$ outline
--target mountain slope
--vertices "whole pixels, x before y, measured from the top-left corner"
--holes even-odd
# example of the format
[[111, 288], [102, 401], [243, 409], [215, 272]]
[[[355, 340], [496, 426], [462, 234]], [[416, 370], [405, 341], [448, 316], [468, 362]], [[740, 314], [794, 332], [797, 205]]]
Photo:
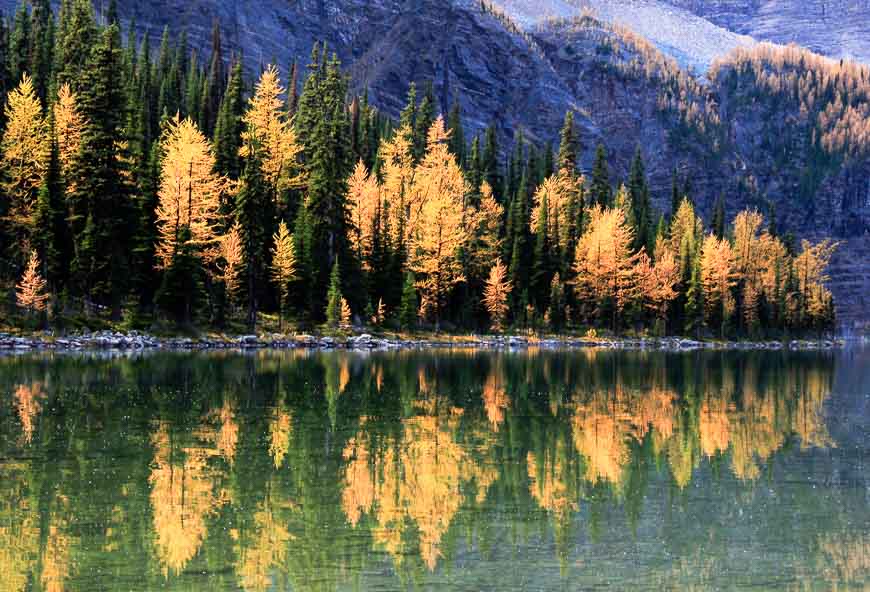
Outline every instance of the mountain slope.
[[837, 58], [844, 57], [870, 64], [870, 0], [661, 0], [669, 4], [689, 11], [731, 31], [782, 44], [795, 43], [822, 54]]

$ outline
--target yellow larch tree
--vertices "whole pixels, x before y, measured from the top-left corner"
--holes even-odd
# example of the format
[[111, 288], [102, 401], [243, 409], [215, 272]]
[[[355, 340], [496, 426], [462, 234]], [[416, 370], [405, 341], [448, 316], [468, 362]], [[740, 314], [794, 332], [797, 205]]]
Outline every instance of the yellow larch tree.
[[220, 252], [218, 268], [219, 272], [219, 279], [223, 281], [228, 296], [231, 302], [235, 297], [240, 287], [240, 281], [244, 258], [244, 251], [239, 223], [237, 221], [220, 240]]
[[46, 173], [50, 156], [50, 131], [48, 122], [43, 114], [41, 103], [30, 77], [25, 73], [21, 82], [8, 96], [5, 112], [7, 122], [1, 145], [5, 177], [3, 188], [9, 202], [8, 217], [17, 235], [17, 244], [23, 244], [33, 233], [35, 224], [34, 211], [38, 191]]
[[277, 68], [270, 64], [262, 73], [243, 119], [245, 126], [243, 146], [241, 150], [242, 156], [246, 156], [250, 146], [255, 145], [261, 147], [264, 155], [262, 166], [263, 176], [272, 188], [276, 195], [283, 190], [300, 187], [304, 180], [304, 176], [299, 170], [297, 159], [302, 149], [296, 138], [292, 122], [288, 119], [281, 96], [286, 92], [281, 85]]
[[361, 159], [357, 164], [348, 182], [348, 203], [350, 214], [351, 224], [348, 229], [349, 235], [349, 242], [363, 266], [367, 268], [370, 259], [372, 247], [372, 239], [375, 217], [379, 215], [381, 196], [380, 188], [376, 178], [370, 175]]
[[654, 266], [646, 253], [642, 253], [636, 266], [635, 271], [640, 288], [640, 294], [646, 307], [654, 312], [658, 322], [663, 323], [667, 316], [668, 305], [677, 297], [676, 287], [680, 280], [678, 264], [672, 251], [663, 245], [656, 249], [657, 259]]
[[829, 279], [827, 269], [833, 256], [839, 245], [831, 240], [825, 240], [815, 245], [804, 239], [801, 252], [794, 260], [794, 268], [801, 300], [804, 304], [805, 311], [811, 319], [817, 319], [823, 316], [831, 300], [831, 294], [825, 284]]
[[494, 260], [500, 256], [503, 240], [500, 235], [504, 210], [494, 197], [491, 186], [485, 181], [481, 185], [481, 196], [480, 203], [473, 219], [475, 226], [473, 237], [473, 243], [470, 254], [471, 259], [470, 266], [475, 277], [485, 277]]
[[26, 310], [30, 314], [45, 311], [49, 296], [46, 292], [46, 281], [39, 272], [40, 262], [36, 251], [32, 250], [30, 254], [28, 262], [21, 279], [16, 288], [16, 301], [19, 307]]
[[484, 289], [483, 301], [490, 316], [492, 329], [497, 332], [503, 331], [505, 327], [505, 323], [508, 310], [508, 298], [512, 290], [511, 282], [507, 278], [507, 269], [499, 258], [491, 270]]
[[693, 255], [701, 246], [703, 234], [703, 223], [697, 215], [691, 202], [688, 198], [684, 198], [680, 204], [672, 220], [670, 230], [670, 238], [668, 245], [676, 257], [681, 276], [684, 278], [688, 277]]
[[627, 305], [638, 297], [638, 285], [635, 267], [641, 255], [630, 250], [634, 237], [634, 232], [630, 224], [626, 221], [625, 212], [621, 207], [605, 209], [597, 206], [590, 210], [587, 228], [578, 243], [575, 255], [574, 270], [577, 275], [575, 282], [581, 296], [596, 303], [600, 316], [602, 304], [608, 303], [612, 310], [614, 327], [621, 312]]
[[[573, 175], [567, 171], [562, 171], [546, 179], [537, 190], [534, 197], [534, 206], [531, 213], [531, 229], [538, 228], [540, 219], [545, 216], [551, 234], [552, 248], [559, 249], [563, 244], [564, 236], [569, 227], [568, 220], [569, 213], [568, 208], [571, 197], [578, 191], [577, 181]], [[547, 213], [542, 211], [546, 205]]]
[[408, 139], [411, 134], [407, 128], [401, 128], [394, 133], [392, 139], [383, 141], [379, 150], [383, 163], [381, 169], [383, 181], [381, 188], [383, 198], [389, 205], [389, 219], [392, 236], [390, 237], [394, 244], [406, 241], [416, 227], [419, 218], [421, 205], [414, 190], [416, 173], [411, 143]]
[[469, 243], [471, 233], [467, 225], [464, 199], [467, 188], [463, 174], [448, 148], [449, 135], [444, 126], [443, 118], [439, 117], [429, 130], [428, 139], [428, 150], [416, 171], [415, 190], [416, 198], [422, 205], [419, 218], [423, 222], [413, 225], [410, 255], [410, 267], [416, 276], [418, 288], [424, 301], [429, 302], [437, 321], [443, 301], [455, 285], [465, 281], [459, 250]]
[[167, 123], [161, 142], [163, 157], [156, 216], [159, 235], [156, 250], [159, 268], [164, 269], [169, 265], [173, 257], [184, 245], [185, 229], [188, 234], [187, 242], [207, 267], [221, 254], [217, 228], [221, 195], [225, 187], [225, 181], [214, 172], [215, 160], [211, 144], [190, 118], [181, 119], [177, 115]]
[[704, 292], [705, 317], [709, 323], [718, 318], [722, 325], [720, 329], [724, 332], [724, 325], [734, 312], [735, 303], [732, 291], [736, 283], [737, 277], [734, 253], [730, 243], [725, 239], [720, 239], [711, 234], [705, 238], [701, 253], [701, 280]]
[[283, 317], [283, 310], [289, 296], [289, 285], [296, 277], [296, 262], [294, 236], [290, 234], [286, 223], [282, 220], [279, 225], [278, 231], [273, 237], [274, 242], [272, 268], [272, 277], [279, 288], [279, 326]]
[[67, 177], [71, 166], [81, 144], [82, 134], [87, 124], [86, 118], [79, 112], [77, 95], [71, 90], [69, 83], [65, 83], [59, 88], [57, 100], [53, 107], [54, 120], [61, 174], [65, 178]]

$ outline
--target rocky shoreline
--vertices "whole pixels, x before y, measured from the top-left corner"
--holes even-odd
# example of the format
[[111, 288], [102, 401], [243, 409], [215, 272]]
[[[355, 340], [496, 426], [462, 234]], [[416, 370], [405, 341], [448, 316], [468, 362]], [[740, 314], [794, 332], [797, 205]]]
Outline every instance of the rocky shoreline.
[[660, 338], [618, 339], [558, 338], [530, 338], [519, 336], [473, 336], [412, 339], [377, 336], [362, 334], [345, 337], [333, 337], [306, 335], [248, 335], [216, 338], [158, 337], [133, 331], [127, 333], [101, 331], [56, 337], [51, 335], [17, 336], [0, 333], [0, 352], [113, 350], [111, 351], [185, 351], [286, 349], [370, 351], [377, 350], [434, 349], [502, 349], [519, 350], [531, 348], [558, 349], [602, 348], [608, 349], [686, 351], [701, 349], [728, 350], [816, 350], [843, 347], [846, 341], [838, 339], [771, 341], [699, 341], [676, 337]]

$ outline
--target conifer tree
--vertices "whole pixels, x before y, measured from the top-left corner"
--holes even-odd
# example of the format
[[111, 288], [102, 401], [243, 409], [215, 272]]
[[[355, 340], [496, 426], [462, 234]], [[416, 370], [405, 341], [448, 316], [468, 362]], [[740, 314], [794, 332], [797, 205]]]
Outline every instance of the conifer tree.
[[559, 169], [567, 171], [572, 174], [576, 171], [579, 148], [579, 143], [576, 135], [573, 111], [568, 111], [565, 116], [564, 124], [560, 136], [560, 141], [558, 161]]
[[603, 144], [599, 144], [597, 148], [592, 173], [591, 196], [594, 202], [602, 207], [611, 207], [613, 199], [613, 192], [610, 180], [606, 149]]
[[241, 173], [241, 161], [239, 156], [242, 146], [242, 135], [244, 128], [243, 118], [244, 110], [242, 66], [238, 60], [233, 66], [226, 92], [220, 104], [214, 136], [215, 140], [216, 170], [232, 179], [238, 179]]
[[507, 270], [499, 258], [492, 268], [486, 283], [483, 300], [491, 319], [491, 326], [494, 331], [500, 332], [504, 331], [506, 318], [508, 310], [508, 299], [512, 289], [511, 283], [507, 280]]
[[495, 124], [487, 128], [484, 139], [484, 145], [481, 158], [481, 165], [482, 179], [488, 183], [493, 190], [497, 200], [506, 197], [499, 194], [502, 187], [502, 179], [498, 162], [499, 150]]
[[417, 326], [418, 304], [416, 285], [416, 280], [412, 272], [408, 272], [405, 277], [402, 291], [399, 315], [399, 322], [403, 330], [412, 330]]
[[334, 329], [340, 327], [342, 320], [342, 305], [344, 301], [341, 290], [341, 282], [339, 262], [337, 258], [332, 267], [326, 302], [327, 302], [325, 314], [327, 326]]
[[30, 45], [29, 52], [29, 63], [37, 93], [44, 103], [48, 97], [48, 91], [52, 77], [54, 42], [54, 21], [50, 0], [32, 0]]
[[61, 33], [57, 39], [58, 48], [57, 57], [58, 61], [57, 82], [60, 85], [67, 83], [71, 86], [72, 91], [79, 94], [87, 90], [86, 75], [94, 43], [98, 38], [98, 33], [93, 11], [91, 0], [69, 0], [69, 13], [62, 21]]
[[16, 84], [21, 81], [23, 76], [30, 71], [31, 27], [31, 21], [26, 0], [21, 0], [15, 14], [10, 35], [8, 61], [11, 78]]
[[[447, 127], [450, 134], [449, 148], [451, 153], [456, 157], [458, 163], [464, 167], [465, 161], [466, 143], [461, 114], [461, 108], [458, 100], [455, 100], [449, 114]], [[472, 191], [476, 191], [480, 184], [473, 186]]]
[[248, 330], [253, 332], [256, 326], [261, 283], [268, 263], [269, 251], [266, 229], [270, 227], [274, 214], [269, 188], [262, 174], [262, 150], [255, 144], [249, 144], [245, 164], [235, 202], [236, 207], [235, 214], [239, 226], [244, 256], [244, 281], [247, 300], [247, 320]]
[[37, 198], [34, 219], [35, 232], [33, 244], [43, 263], [46, 279], [55, 287], [61, 285], [68, 266], [68, 257], [72, 247], [66, 244], [66, 224], [57, 143], [51, 138], [50, 143], [50, 155], [46, 173], [41, 184]]
[[645, 168], [641, 151], [638, 145], [631, 168], [628, 187], [632, 222], [635, 227], [635, 240], [633, 248], [639, 250], [643, 249], [650, 253], [654, 244], [653, 227], [649, 188], [647, 182]]
[[279, 289], [279, 326], [283, 315], [283, 308], [288, 300], [290, 282], [296, 279], [296, 263], [294, 239], [290, 233], [285, 222], [281, 220], [277, 232], [273, 237], [274, 247], [272, 253], [273, 257], [272, 268], [272, 277]]
[[[200, 121], [202, 129], [206, 135], [217, 135], [215, 131], [221, 108], [224, 91], [233, 92], [233, 83], [227, 84], [222, 51], [221, 31], [219, 22], [216, 18], [212, 27], [211, 50], [211, 56], [207, 75], [202, 93]], [[241, 85], [241, 79], [235, 83]], [[231, 171], [224, 171], [229, 175]]]
[[122, 146], [125, 103], [120, 35], [117, 25], [113, 25], [102, 31], [92, 51], [80, 81], [81, 112], [88, 123], [83, 131], [81, 147], [73, 164], [69, 182], [74, 186], [70, 198], [83, 205], [90, 222], [75, 238], [78, 244], [87, 243], [86, 248], [79, 247], [74, 265], [74, 272], [79, 288], [84, 295], [110, 305], [113, 318], [120, 319], [122, 299], [128, 287], [133, 206], [128, 185], [125, 152]]
[[[25, 73], [16, 89], [9, 94], [5, 111], [7, 125], [0, 148], [2, 148], [4, 176], [3, 188], [9, 202], [7, 218], [11, 235], [15, 237], [12, 243], [13, 250], [26, 244], [32, 239], [36, 229], [34, 215], [39, 189], [43, 182], [48, 167], [50, 152], [50, 131], [48, 122], [42, 113], [42, 109], [31, 78]], [[8, 253], [12, 260], [23, 260], [27, 253]]]
[[19, 283], [16, 285], [16, 299], [18, 306], [26, 310], [28, 314], [44, 311], [49, 296], [46, 292], [46, 288], [47, 284], [40, 272], [40, 261], [35, 250], [30, 253], [27, 265]]

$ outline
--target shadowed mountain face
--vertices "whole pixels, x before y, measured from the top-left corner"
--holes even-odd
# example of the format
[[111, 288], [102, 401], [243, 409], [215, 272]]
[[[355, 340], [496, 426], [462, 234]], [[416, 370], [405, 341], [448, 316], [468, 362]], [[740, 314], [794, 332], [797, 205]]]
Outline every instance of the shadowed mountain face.
[[[832, 286], [844, 328], [870, 328], [870, 152], [861, 145], [848, 158], [820, 152], [811, 120], [789, 90], [790, 66], [772, 62], [766, 71], [783, 80], [781, 89], [760, 88], [758, 78], [747, 78], [728, 64], [699, 83], [677, 64], [708, 63], [722, 52], [753, 43], [727, 30], [788, 41], [759, 31], [816, 35], [819, 44], [826, 26], [857, 31], [870, 25], [870, 19], [858, 17], [855, 7], [870, 0], [825, 2], [810, 0], [806, 14], [798, 14], [798, 1], [755, 1], [637, 0], [637, 6], [662, 19], [646, 24], [650, 40], [591, 18], [557, 21], [546, 16], [569, 16], [583, 10], [575, 0], [505, 0], [502, 4], [515, 21], [482, 10], [479, 0], [202, 0], [118, 1], [119, 14], [126, 28], [133, 21], [139, 34], [149, 33], [154, 48], [165, 25], [174, 33], [186, 29], [190, 46], [208, 55], [212, 25], [217, 20], [223, 32], [225, 53], [243, 54], [251, 78], [264, 64], [276, 62], [284, 73], [293, 60], [306, 64], [314, 41], [326, 41], [342, 60], [358, 93], [367, 89], [372, 102], [394, 118], [404, 105], [409, 81], [431, 83], [443, 113], [458, 99], [467, 133], [477, 133], [496, 122], [503, 150], [509, 150], [518, 129], [538, 145], [557, 140], [565, 110], [575, 110], [580, 131], [582, 170], [590, 170], [596, 145], [604, 142], [610, 153], [613, 181], [623, 180], [637, 145], [643, 149], [656, 207], [668, 211], [673, 171], [691, 179], [695, 201], [708, 220], [716, 197], [725, 195], [729, 217], [744, 207], [757, 207], [766, 215], [773, 205], [781, 231], [815, 239], [828, 235], [845, 241], [832, 269]], [[809, 45], [836, 55], [852, 36], [832, 34], [830, 46]], [[620, 14], [618, 2], [595, 0], [602, 18]], [[858, 112], [868, 106], [864, 94], [851, 97]], [[824, 10], [825, 18], [803, 27], [816, 9]], [[15, 8], [10, 0], [0, 0], [7, 12]], [[870, 33], [859, 40], [870, 45]]]

